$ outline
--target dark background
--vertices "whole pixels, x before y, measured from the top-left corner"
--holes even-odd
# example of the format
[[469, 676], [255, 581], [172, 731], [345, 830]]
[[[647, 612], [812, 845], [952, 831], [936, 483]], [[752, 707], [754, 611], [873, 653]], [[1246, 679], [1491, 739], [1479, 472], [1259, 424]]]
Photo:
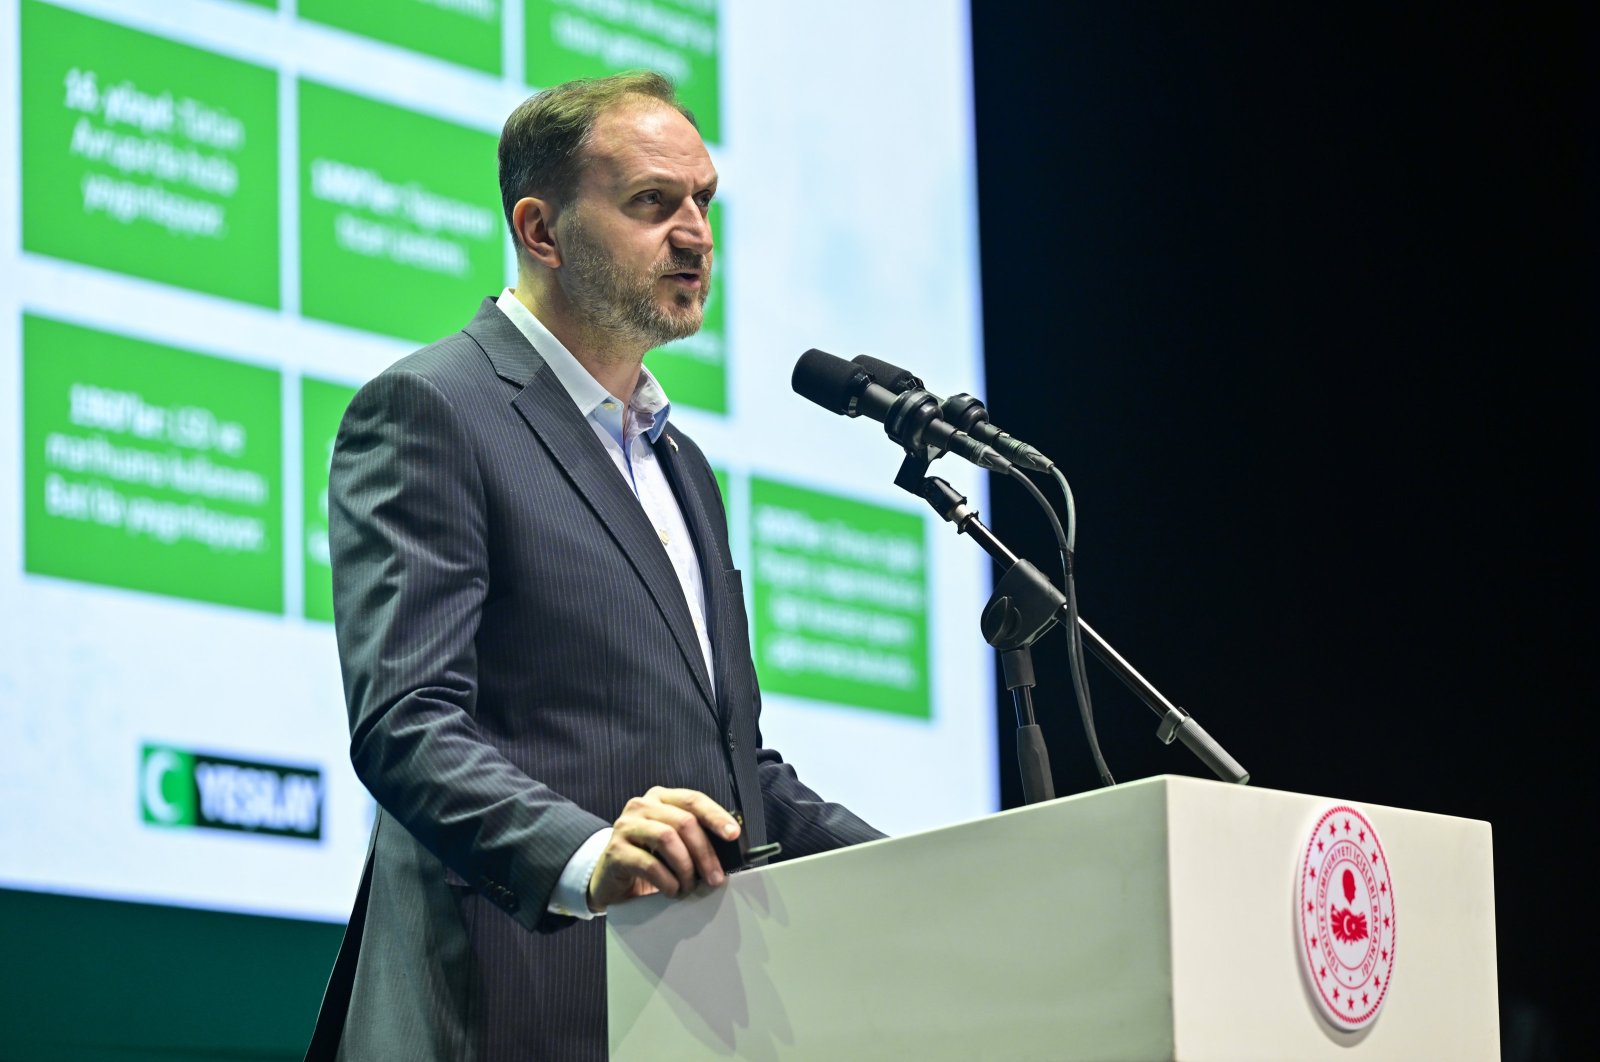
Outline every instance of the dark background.
[[[1395, 7], [1373, 16], [1330, 5], [1049, 4], [973, 3], [988, 406], [995, 422], [1056, 458], [1073, 484], [1079, 514], [1077, 579], [1082, 614], [1168, 697], [1189, 710], [1267, 787], [1489, 820], [1494, 829], [1499, 969], [1505, 1057], [1547, 1057], [1582, 1040], [1579, 1019], [1593, 992], [1585, 863], [1594, 807], [1587, 785], [1595, 688], [1591, 598], [1596, 486], [1589, 358], [1594, 353], [1591, 190], [1594, 134], [1579, 78], [1586, 35], [1577, 22], [1515, 5]], [[1119, 782], [1164, 773], [1209, 775], [1185, 749], [1155, 741], [1155, 716], [1090, 659], [1101, 746]], [[1057, 633], [1037, 647], [1038, 707], [1061, 795], [1098, 784], [1070, 691], [1062, 637]], [[1050, 532], [1026, 493], [995, 480], [988, 520], [1003, 540], [1053, 572]], [[1010, 699], [998, 691], [1004, 805], [1019, 804]]]

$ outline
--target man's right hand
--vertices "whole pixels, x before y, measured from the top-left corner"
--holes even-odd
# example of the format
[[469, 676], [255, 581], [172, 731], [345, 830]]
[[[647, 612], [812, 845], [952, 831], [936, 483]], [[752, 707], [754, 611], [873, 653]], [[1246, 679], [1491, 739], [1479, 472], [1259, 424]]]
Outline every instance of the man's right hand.
[[588, 902], [592, 911], [604, 911], [609, 905], [658, 891], [674, 897], [686, 893], [700, 880], [714, 887], [722, 885], [726, 877], [708, 834], [731, 840], [739, 836], [740, 826], [731, 814], [706, 795], [694, 790], [657, 787], [629, 801], [614, 825], [612, 834], [598, 860], [588, 886]]

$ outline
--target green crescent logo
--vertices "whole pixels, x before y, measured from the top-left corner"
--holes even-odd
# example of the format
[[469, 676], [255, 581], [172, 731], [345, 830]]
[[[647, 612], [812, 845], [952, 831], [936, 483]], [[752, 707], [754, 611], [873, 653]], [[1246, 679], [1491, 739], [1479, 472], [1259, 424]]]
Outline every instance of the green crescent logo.
[[194, 825], [196, 820], [193, 757], [191, 753], [165, 746], [145, 745], [141, 749], [140, 795], [143, 821], [152, 824], [177, 827]]

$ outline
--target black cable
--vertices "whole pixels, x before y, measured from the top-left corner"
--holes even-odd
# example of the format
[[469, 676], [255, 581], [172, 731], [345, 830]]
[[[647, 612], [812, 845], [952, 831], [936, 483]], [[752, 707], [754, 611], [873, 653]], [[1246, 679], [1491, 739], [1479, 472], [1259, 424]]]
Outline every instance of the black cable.
[[1051, 505], [1038, 488], [1019, 468], [1013, 466], [1011, 473], [1026, 489], [1046, 514], [1055, 537], [1061, 562], [1068, 613], [1066, 632], [1069, 644], [1069, 667], [1087, 743], [1102, 784], [1108, 786], [1115, 784], [1099, 746], [1083, 654], [1076, 597], [1073, 564], [1075, 537], [1075, 503], [1064, 475], [1052, 463], [1050, 470], [1063, 494], [1067, 513], [1067, 526], [1065, 530]]
[[1076, 525], [1075, 500], [1063, 473], [1052, 462], [1050, 471], [1062, 494], [1067, 514], [1067, 530], [1062, 559], [1064, 588], [1068, 604], [1068, 620], [1066, 630], [1069, 646], [1069, 660], [1074, 677], [1085, 735], [1102, 784], [1109, 787], [1115, 784], [1099, 745], [1083, 650], [1075, 583], [1075, 543]]

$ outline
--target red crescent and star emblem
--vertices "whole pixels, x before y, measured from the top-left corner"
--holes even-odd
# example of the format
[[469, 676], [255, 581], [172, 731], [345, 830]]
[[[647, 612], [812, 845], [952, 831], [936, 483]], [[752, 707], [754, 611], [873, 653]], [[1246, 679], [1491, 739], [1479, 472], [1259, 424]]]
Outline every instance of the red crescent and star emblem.
[[1394, 886], [1382, 845], [1370, 821], [1354, 807], [1339, 805], [1322, 812], [1311, 832], [1299, 869], [1298, 922], [1302, 971], [1322, 1015], [1335, 1027], [1347, 1031], [1361, 1030], [1375, 1020], [1387, 996], [1394, 970], [1396, 930]]

